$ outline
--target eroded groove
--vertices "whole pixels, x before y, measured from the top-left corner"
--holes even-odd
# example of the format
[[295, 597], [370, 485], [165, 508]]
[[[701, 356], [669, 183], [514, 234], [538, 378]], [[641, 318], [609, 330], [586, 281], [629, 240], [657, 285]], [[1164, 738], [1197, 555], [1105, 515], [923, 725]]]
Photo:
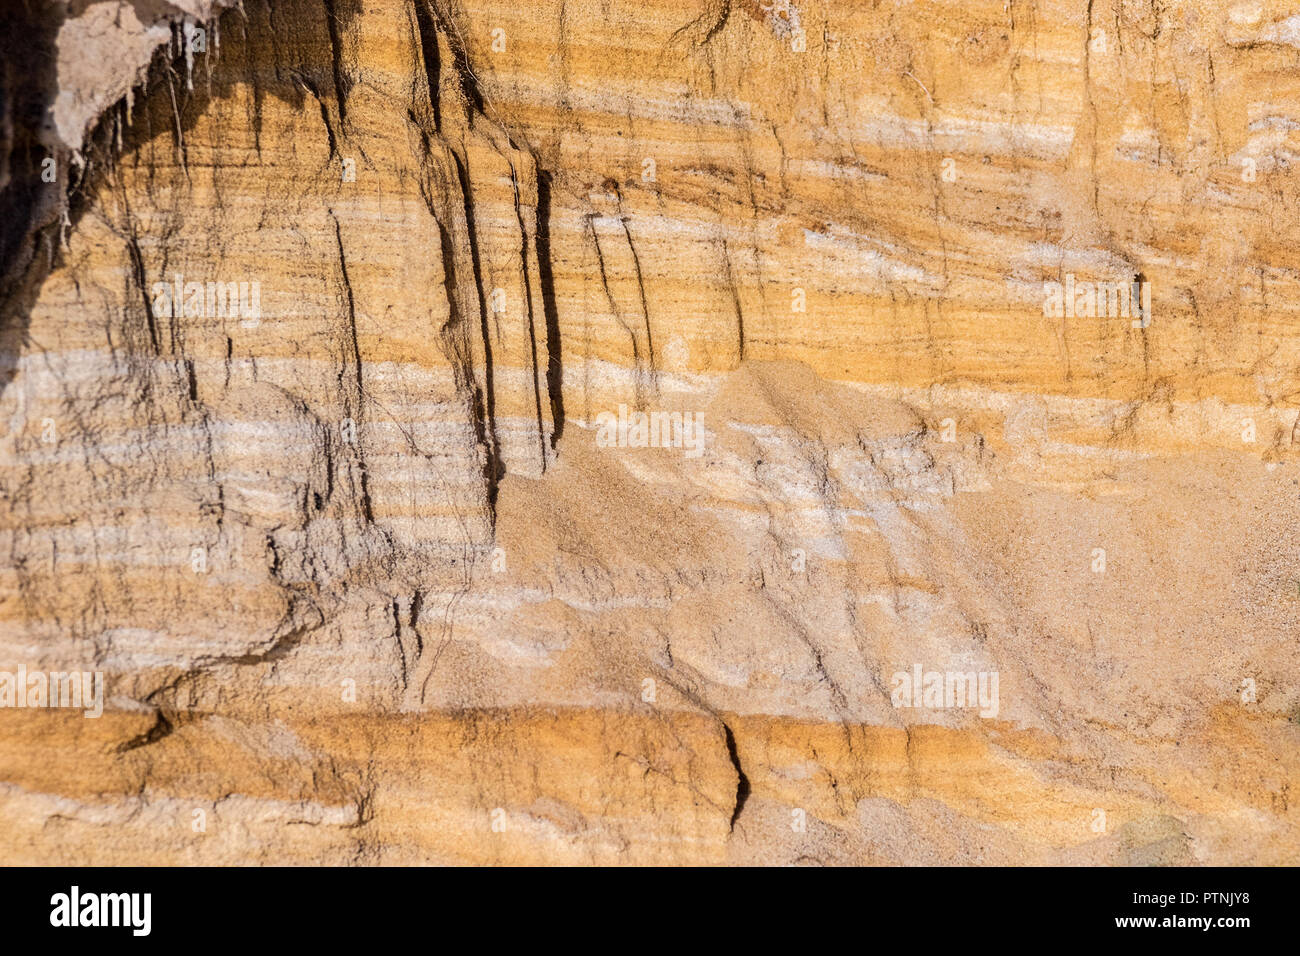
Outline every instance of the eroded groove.
[[[494, 521], [499, 482], [504, 472], [495, 423], [495, 398], [493, 361], [486, 315], [480, 290], [480, 327], [484, 343], [484, 387], [480, 389], [474, 376], [472, 352], [466, 340], [468, 335], [460, 307], [460, 295], [456, 277], [455, 251], [448, 231], [442, 221], [436, 218], [443, 268], [444, 291], [449, 305], [449, 321], [444, 333], [444, 340], [455, 359], [453, 367], [458, 389], [468, 396], [475, 439], [484, 452], [483, 471], [489, 512]], [[477, 248], [472, 227], [468, 227], [471, 249]]]
[[546, 375], [548, 396], [551, 408], [552, 422], [551, 448], [556, 448], [564, 427], [563, 376], [562, 345], [558, 309], [555, 291], [550, 236], [550, 223], [552, 211], [551, 176], [533, 161], [536, 169], [538, 194], [536, 239], [540, 290], [546, 329], [548, 361]]
[[638, 254], [631, 234], [627, 215], [621, 215], [620, 219], [632, 258], [643, 318], [644, 327], [647, 338], [647, 350], [651, 369], [652, 383], [656, 383], [657, 368], [652, 331], [648, 311], [648, 304], [640, 258]]
[[155, 355], [161, 355], [161, 350], [156, 320], [149, 294], [142, 254], [136, 237], [132, 235], [127, 239], [127, 244], [132, 266], [134, 280], [142, 298], [144, 314], [152, 348]]
[[729, 248], [726, 239], [721, 239], [721, 245], [726, 283], [732, 300], [737, 330], [737, 340], [738, 356], [741, 361], [745, 360], [746, 340], [743, 311], [733, 270]]
[[730, 829], [734, 831], [736, 823], [751, 792], [750, 782], [741, 764], [734, 735], [730, 727], [726, 722], [722, 722], [728, 756], [738, 778], [734, 807], [729, 823]]
[[146, 731], [119, 745], [115, 750], [119, 753], [126, 753], [158, 742], [173, 733], [175, 728], [173, 722], [168, 718], [163, 710], [159, 708], [156, 713], [155, 723]]
[[426, 77], [431, 107], [433, 111], [435, 131], [441, 132], [442, 127], [441, 104], [441, 70], [437, 30], [431, 12], [431, 7], [427, 0], [415, 0], [414, 7], [419, 46]]
[[624, 318], [610, 287], [608, 272], [598, 233], [595, 227], [596, 214], [588, 214], [584, 219], [596, 253], [601, 284], [612, 315], [628, 335], [632, 351], [635, 379], [635, 401], [638, 409], [645, 408], [644, 381], [644, 367], [637, 335]]
[[518, 175], [513, 163], [511, 163], [511, 181], [516, 219], [520, 232], [521, 271], [523, 280], [530, 354], [532, 387], [541, 467], [544, 472], [547, 462], [546, 436], [542, 417], [541, 388], [542, 371], [539, 367], [536, 337], [536, 329], [531, 278], [529, 272], [529, 259], [528, 254], [529, 236], [522, 211]]
[[453, 63], [460, 92], [476, 114], [487, 116], [485, 100], [478, 79], [470, 65], [467, 49], [462, 36], [452, 19], [446, 14], [435, 0], [425, 0], [442, 31], [452, 53]]
[[363, 371], [358, 336], [354, 296], [341, 237], [341, 225], [339, 219], [331, 212], [334, 223], [341, 277], [346, 299], [351, 358], [355, 372], [355, 406], [352, 410], [356, 426], [356, 437], [354, 445], [360, 488], [360, 502], [361, 510], [367, 524], [373, 524], [374, 520], [365, 458], [361, 443], [361, 413], [364, 402]]
[[341, 129], [347, 130], [347, 99], [350, 89], [350, 81], [343, 67], [342, 50], [342, 40], [339, 29], [339, 16], [336, 9], [337, 0], [323, 0], [325, 7], [325, 16], [331, 51], [331, 66]]
[[294, 70], [293, 75], [295, 80], [301, 84], [313, 97], [318, 105], [323, 125], [325, 126], [331, 159], [339, 156], [337, 139], [326, 103], [323, 99], [315, 82], [298, 70]]

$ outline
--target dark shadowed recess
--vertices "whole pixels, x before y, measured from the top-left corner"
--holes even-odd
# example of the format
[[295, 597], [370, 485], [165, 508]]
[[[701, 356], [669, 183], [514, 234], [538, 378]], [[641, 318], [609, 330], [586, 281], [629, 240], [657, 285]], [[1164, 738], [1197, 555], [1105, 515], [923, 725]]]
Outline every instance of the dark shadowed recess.
[[[65, 206], [63, 189], [68, 177], [67, 152], [54, 147], [57, 142], [50, 111], [57, 93], [57, 58], [54, 43], [64, 18], [64, 6], [52, 0], [12, 0], [0, 17], [0, 132], [0, 394], [15, 375], [15, 361], [25, 341], [31, 307], [41, 282], [51, 267], [57, 248], [59, 223]], [[56, 181], [44, 182], [41, 175], [48, 158], [55, 159]]]

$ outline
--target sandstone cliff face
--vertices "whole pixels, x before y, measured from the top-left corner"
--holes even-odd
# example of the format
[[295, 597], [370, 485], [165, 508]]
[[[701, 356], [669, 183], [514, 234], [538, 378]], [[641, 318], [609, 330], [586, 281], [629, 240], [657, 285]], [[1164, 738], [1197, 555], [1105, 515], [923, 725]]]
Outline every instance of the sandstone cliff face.
[[[580, 1], [246, 0], [239, 4], [136, 2], [29, 5], [4, 76], [4, 313], [0, 416], [0, 671], [104, 673], [103, 716], [37, 706], [0, 708], [0, 860], [7, 863], [704, 863], [1296, 863], [1300, 829], [1289, 789], [1300, 776], [1300, 541], [1297, 219], [1300, 22], [1277, 3]], [[909, 695], [916, 671], [976, 677], [967, 701]], [[638, 441], [637, 413], [677, 414], [676, 441]]]

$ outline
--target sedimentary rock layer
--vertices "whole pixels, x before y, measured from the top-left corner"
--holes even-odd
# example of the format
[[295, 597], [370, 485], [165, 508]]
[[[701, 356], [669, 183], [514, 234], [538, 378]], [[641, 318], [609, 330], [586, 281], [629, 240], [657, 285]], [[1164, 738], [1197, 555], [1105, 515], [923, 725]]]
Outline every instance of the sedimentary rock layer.
[[677, 2], [263, 0], [189, 6], [138, 2], [33, 7], [22, 26], [52, 69], [5, 73], [4, 263], [0, 443], [0, 671], [103, 673], [103, 716], [39, 706], [0, 706], [0, 859], [5, 862], [1286, 863], [1300, 858], [1290, 787], [1300, 773], [1300, 589], [1296, 444], [1300, 291], [1294, 266], [1300, 29], [1280, 4]]

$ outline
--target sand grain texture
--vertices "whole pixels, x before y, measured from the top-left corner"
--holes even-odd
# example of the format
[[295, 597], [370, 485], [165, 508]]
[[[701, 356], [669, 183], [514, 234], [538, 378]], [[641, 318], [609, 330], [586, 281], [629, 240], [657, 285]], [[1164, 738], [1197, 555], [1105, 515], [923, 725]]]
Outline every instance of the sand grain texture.
[[[0, 863], [1284, 864], [1300, 861], [1300, 819], [1288, 803], [1300, 774], [1300, 448], [1300, 218], [1300, 26], [1282, 3], [903, 2], [248, 0], [240, 4], [135, 1], [38, 5], [13, 19], [44, 71], [9, 59], [0, 189], [6, 214], [0, 371], [0, 669], [103, 671], [106, 713], [0, 708]], [[894, 675], [916, 667], [999, 676], [998, 708], [894, 706]], [[604, 447], [600, 423], [622, 406], [702, 421], [699, 449]], [[1044, 282], [1148, 283], [1149, 315], [1044, 314]], [[257, 282], [257, 316], [160, 300], [157, 285]], [[196, 27], [208, 48], [186, 57]]]

